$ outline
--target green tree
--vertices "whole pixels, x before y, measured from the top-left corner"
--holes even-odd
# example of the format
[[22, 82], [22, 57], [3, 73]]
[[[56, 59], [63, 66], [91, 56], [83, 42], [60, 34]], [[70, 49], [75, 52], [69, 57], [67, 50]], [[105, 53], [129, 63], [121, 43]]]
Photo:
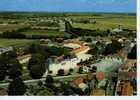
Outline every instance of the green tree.
[[26, 91], [26, 87], [24, 83], [21, 78], [16, 78], [11, 82], [10, 83], [8, 87], [8, 95], [24, 95], [24, 94]]
[[53, 85], [54, 80], [52, 76], [50, 75], [49, 74], [46, 78], [45, 82], [47, 87], [49, 88], [50, 86], [50, 88], [54, 86]]
[[117, 51], [121, 49], [122, 47], [121, 43], [120, 43], [116, 40], [112, 40], [112, 43], [108, 44], [105, 49], [103, 53], [105, 55], [117, 53]]
[[40, 45], [40, 44], [33, 43], [35, 44], [31, 44], [29, 47], [29, 52], [32, 53], [37, 53], [41, 51], [42, 49]]
[[71, 33], [73, 28], [71, 24], [67, 21], [65, 21], [66, 31], [66, 32]]
[[68, 75], [71, 75], [72, 74], [74, 70], [71, 68], [70, 67]]
[[45, 63], [45, 59], [43, 55], [36, 53], [38, 54], [33, 54], [31, 59], [29, 61], [28, 65], [28, 69], [32, 78], [34, 79], [38, 79], [42, 77], [42, 76], [46, 71]]
[[39, 65], [32, 65], [31, 69], [30, 70], [30, 75], [33, 79], [37, 79], [41, 78], [43, 74], [44, 74], [46, 70], [45, 66]]
[[20, 76], [21, 75], [22, 67], [18, 60], [17, 60], [15, 55], [12, 54], [13, 50], [12, 52], [8, 53], [10, 52], [5, 53], [0, 55], [0, 80], [6, 79], [5, 78], [5, 76], [10, 76], [10, 78], [14, 78]]
[[83, 73], [83, 67], [79, 67], [78, 73], [81, 74]]
[[136, 59], [137, 57], [137, 46], [135, 45], [132, 49], [130, 53], [129, 53], [127, 57], [130, 59]]

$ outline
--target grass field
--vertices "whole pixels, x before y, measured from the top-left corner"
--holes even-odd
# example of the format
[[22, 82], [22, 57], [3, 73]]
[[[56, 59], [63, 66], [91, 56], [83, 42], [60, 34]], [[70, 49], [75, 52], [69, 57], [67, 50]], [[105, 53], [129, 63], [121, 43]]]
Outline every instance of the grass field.
[[31, 40], [23, 39], [0, 39], [0, 47], [11, 46], [16, 46], [14, 47], [19, 46], [25, 46], [33, 42], [35, 42], [35, 40]]

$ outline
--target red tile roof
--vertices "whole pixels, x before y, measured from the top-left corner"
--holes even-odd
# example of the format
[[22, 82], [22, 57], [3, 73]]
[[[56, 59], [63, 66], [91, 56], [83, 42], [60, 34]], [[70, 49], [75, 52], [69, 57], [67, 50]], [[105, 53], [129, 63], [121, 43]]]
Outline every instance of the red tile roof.
[[79, 84], [83, 83], [84, 79], [81, 75], [80, 77], [77, 78], [72, 81], [73, 84], [77, 86], [79, 86]]

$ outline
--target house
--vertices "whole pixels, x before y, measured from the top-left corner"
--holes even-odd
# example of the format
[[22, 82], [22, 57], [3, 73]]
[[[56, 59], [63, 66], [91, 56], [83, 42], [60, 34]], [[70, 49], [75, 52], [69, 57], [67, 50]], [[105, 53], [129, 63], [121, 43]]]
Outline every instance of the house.
[[94, 24], [96, 23], [96, 20], [92, 18], [90, 18], [89, 21], [89, 23]]
[[77, 86], [78, 86], [82, 83], [84, 82], [84, 78], [81, 76], [77, 78], [72, 81], [73, 84]]
[[101, 71], [100, 71], [96, 73], [96, 79], [99, 80], [103, 80], [105, 76], [103, 72]]
[[120, 24], [117, 28], [112, 29], [112, 33], [118, 33], [123, 31], [122, 27], [121, 26]]
[[8, 94], [6, 90], [4, 89], [0, 89], [0, 96], [8, 96]]
[[77, 86], [83, 91], [85, 91], [88, 87], [88, 85], [84, 83], [81, 83]]
[[5, 53], [9, 51], [12, 51], [13, 49], [14, 48], [10, 46], [8, 47], [0, 47], [0, 54]]
[[121, 82], [118, 87], [117, 90], [117, 91], [119, 94], [120, 95], [125, 96], [129, 96], [133, 95], [133, 87], [129, 81], [125, 82]]
[[93, 89], [90, 94], [92, 96], [105, 96], [105, 90], [101, 88], [93, 88]]
[[84, 82], [85, 79], [83, 79], [85, 78], [81, 76], [77, 78], [72, 81], [72, 83], [73, 85], [78, 87], [83, 91], [85, 91], [88, 87], [89, 86], [85, 83]]
[[122, 29], [116, 28], [112, 30], [112, 33], [118, 33], [124, 31]]
[[94, 74], [92, 73], [88, 73], [87, 78], [89, 81], [94, 79]]
[[21, 64], [28, 62], [31, 58], [32, 55], [30, 54], [25, 54], [27, 55], [18, 56], [17, 58]]

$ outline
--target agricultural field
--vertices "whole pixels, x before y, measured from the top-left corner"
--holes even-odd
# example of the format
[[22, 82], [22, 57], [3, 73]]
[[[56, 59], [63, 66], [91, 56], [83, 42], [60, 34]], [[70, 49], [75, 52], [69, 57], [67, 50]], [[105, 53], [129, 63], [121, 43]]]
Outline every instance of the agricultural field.
[[95, 19], [96, 23], [95, 24], [87, 23], [88, 24], [80, 23], [75, 23], [74, 21], [73, 26], [73, 27], [78, 28], [91, 29], [95, 30], [93, 29], [99, 29], [104, 30], [108, 29], [117, 28], [119, 24], [120, 25], [121, 25], [122, 28], [126, 28], [134, 30], [136, 30], [136, 17], [135, 15], [121, 14], [116, 15], [118, 14], [101, 14], [98, 16], [91, 15], [87, 16], [89, 15], [83, 16], [85, 15], [81, 16], [80, 15], [78, 16], [69, 16], [69, 18], [79, 19], [83, 20], [81, 19], [85, 20], [83, 19]]
[[24, 28], [26, 26], [24, 25], [12, 24], [11, 25], [9, 24], [7, 25], [0, 25], [0, 32], [2, 32], [14, 30], [21, 28]]
[[37, 40], [33, 40], [21, 39], [0, 39], [0, 47], [13, 46], [17, 47], [20, 46], [18, 47], [22, 46], [26, 46], [26, 45], [36, 41]]

